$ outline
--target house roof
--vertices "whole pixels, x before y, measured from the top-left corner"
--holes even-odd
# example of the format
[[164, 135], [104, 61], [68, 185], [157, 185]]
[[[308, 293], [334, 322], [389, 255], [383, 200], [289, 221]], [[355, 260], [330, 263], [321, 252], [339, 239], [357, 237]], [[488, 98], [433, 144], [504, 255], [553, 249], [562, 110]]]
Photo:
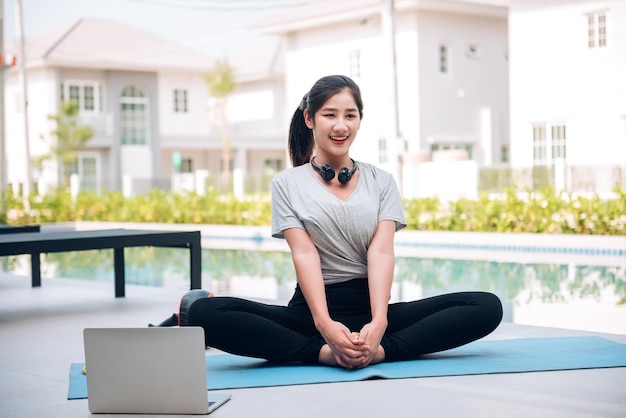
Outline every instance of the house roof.
[[[389, 0], [323, 0], [308, 2], [289, 8], [282, 12], [257, 24], [255, 28], [259, 33], [270, 34], [283, 34], [291, 32], [354, 19], [361, 19], [380, 14], [381, 10], [389, 5]], [[395, 7], [396, 11], [421, 9], [426, 10], [438, 10], [459, 13], [507, 17], [510, 0], [395, 0]]]
[[70, 26], [27, 41], [25, 45], [28, 67], [41, 66], [88, 68], [145, 71], [170, 70], [200, 72], [209, 72], [214, 64], [214, 58], [208, 55], [163, 39], [140, 29], [115, 21], [92, 19], [81, 19]]
[[258, 39], [247, 49], [236, 55], [228, 58], [229, 63], [234, 70], [239, 81], [250, 81], [275, 77], [280, 76], [284, 73], [284, 65], [286, 45], [285, 39], [280, 37], [271, 36]]

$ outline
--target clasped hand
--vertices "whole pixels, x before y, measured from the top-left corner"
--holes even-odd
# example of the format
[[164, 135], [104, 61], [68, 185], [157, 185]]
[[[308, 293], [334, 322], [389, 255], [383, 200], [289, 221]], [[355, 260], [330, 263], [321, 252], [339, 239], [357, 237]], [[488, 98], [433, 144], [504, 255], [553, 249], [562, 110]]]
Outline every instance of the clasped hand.
[[347, 369], [359, 369], [380, 360], [380, 353], [377, 352], [380, 348], [380, 342], [384, 333], [384, 327], [378, 327], [370, 323], [366, 324], [359, 332], [351, 332], [346, 326], [341, 323], [336, 321], [332, 321], [320, 329], [322, 335], [333, 354], [335, 360], [338, 365]]

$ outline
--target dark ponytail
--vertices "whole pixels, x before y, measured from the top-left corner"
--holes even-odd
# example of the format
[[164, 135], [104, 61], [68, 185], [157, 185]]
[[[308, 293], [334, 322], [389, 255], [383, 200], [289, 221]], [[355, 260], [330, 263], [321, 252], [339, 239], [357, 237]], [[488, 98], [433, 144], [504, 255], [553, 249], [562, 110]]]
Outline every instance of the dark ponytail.
[[304, 115], [304, 111], [307, 107], [307, 102], [308, 92], [303, 98], [297, 109], [295, 110], [290, 123], [288, 142], [289, 154], [293, 167], [308, 163], [313, 155], [314, 143], [312, 131], [308, 127], [305, 122]]
[[312, 130], [307, 127], [304, 118], [304, 110], [307, 109], [309, 115], [313, 120], [316, 113], [331, 97], [345, 89], [349, 90], [353, 97], [358, 109], [360, 118], [363, 118], [363, 104], [359, 87], [353, 80], [346, 76], [340, 75], [332, 75], [321, 78], [315, 83], [311, 89], [303, 98], [300, 104], [293, 114], [290, 125], [288, 142], [289, 154], [293, 167], [308, 163], [312, 157], [315, 145]]

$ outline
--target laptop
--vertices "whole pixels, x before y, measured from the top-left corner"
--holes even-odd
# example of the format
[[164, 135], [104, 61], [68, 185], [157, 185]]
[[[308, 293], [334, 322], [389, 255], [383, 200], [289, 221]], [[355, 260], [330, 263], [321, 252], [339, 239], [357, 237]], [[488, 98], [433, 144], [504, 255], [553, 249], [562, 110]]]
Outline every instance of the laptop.
[[154, 327], [150, 328], [84, 328], [84, 343], [89, 409], [92, 413], [156, 414], [209, 414], [229, 400], [231, 394], [209, 394], [207, 384], [205, 343], [203, 329], [199, 327]]

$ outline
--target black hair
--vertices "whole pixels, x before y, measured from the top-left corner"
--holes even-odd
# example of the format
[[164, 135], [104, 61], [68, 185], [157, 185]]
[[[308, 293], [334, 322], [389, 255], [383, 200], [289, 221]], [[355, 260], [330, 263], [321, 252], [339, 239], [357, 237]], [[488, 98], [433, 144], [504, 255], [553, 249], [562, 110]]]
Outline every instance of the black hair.
[[359, 87], [351, 78], [343, 75], [329, 75], [318, 80], [304, 97], [292, 117], [289, 130], [288, 145], [291, 162], [294, 167], [308, 163], [312, 156], [314, 148], [314, 140], [312, 132], [306, 125], [303, 112], [306, 108], [310, 117], [314, 118], [316, 112], [333, 96], [346, 89], [351, 93], [357, 106], [360, 118], [363, 118], [363, 104]]

